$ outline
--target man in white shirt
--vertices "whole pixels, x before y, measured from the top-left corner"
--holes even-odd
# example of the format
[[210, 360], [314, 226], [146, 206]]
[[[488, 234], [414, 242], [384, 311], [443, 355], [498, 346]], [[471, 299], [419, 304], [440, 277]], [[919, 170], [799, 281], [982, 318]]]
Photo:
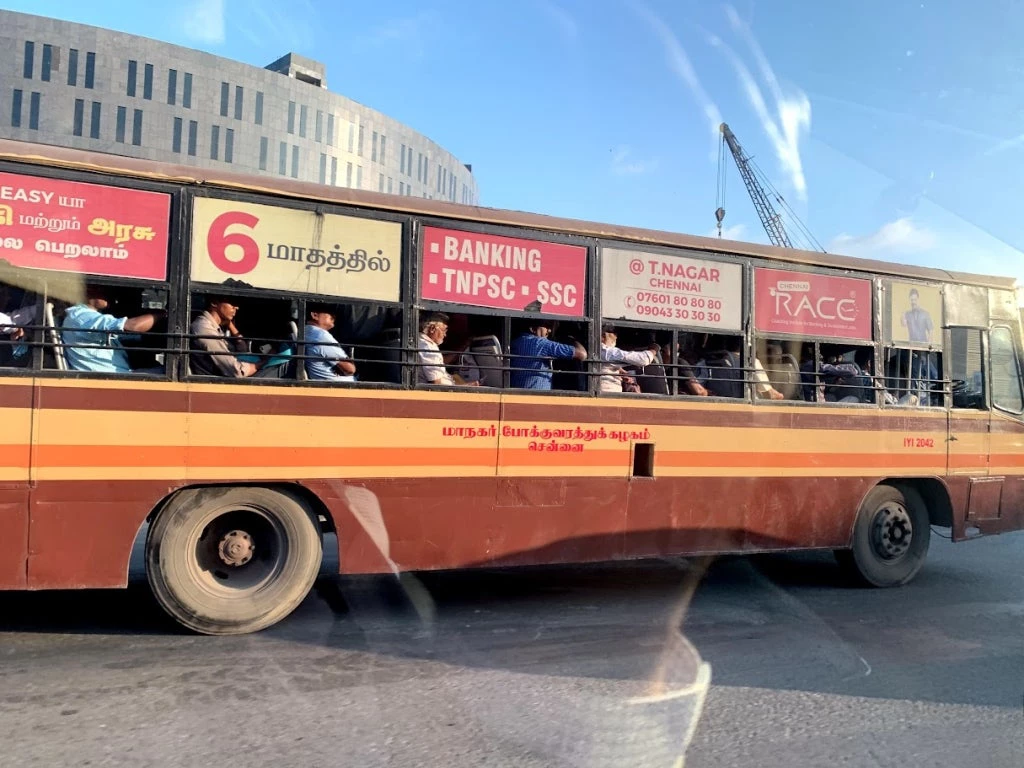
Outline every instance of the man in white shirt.
[[606, 323], [602, 327], [602, 340], [600, 356], [602, 363], [600, 369], [600, 392], [623, 392], [623, 377], [626, 373], [621, 366], [626, 365], [644, 367], [653, 363], [660, 353], [660, 346], [652, 343], [646, 350], [636, 351], [625, 351], [617, 347], [617, 334], [614, 325]]
[[445, 313], [431, 312], [421, 318], [418, 344], [416, 380], [420, 384], [451, 386], [459, 384], [467, 386], [479, 386], [479, 380], [470, 382], [457, 382], [447, 370], [445, 358], [438, 345], [443, 342], [447, 334], [449, 317]]

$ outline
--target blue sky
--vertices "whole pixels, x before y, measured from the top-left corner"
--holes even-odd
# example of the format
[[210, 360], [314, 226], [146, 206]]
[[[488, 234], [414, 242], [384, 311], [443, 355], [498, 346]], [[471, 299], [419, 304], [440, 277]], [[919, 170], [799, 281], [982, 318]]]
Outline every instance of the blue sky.
[[[5, 3], [8, 8], [88, 23], [161, 39], [262, 66], [290, 50], [325, 62], [329, 88], [396, 117], [472, 163], [485, 205], [700, 234], [714, 231], [718, 121], [726, 121], [774, 184], [827, 250], [900, 262], [1024, 277], [1024, 219], [1016, 208], [1024, 193], [1024, 47], [1024, 8], [1012, 1], [848, 0], [734, 0], [731, 4], [682, 0], [518, 0], [504, 3], [463, 0], [364, 2], [301, 0], [183, 0], [177, 3], [31, 1]], [[767, 242], [732, 160], [727, 168], [726, 233], [737, 239]]]

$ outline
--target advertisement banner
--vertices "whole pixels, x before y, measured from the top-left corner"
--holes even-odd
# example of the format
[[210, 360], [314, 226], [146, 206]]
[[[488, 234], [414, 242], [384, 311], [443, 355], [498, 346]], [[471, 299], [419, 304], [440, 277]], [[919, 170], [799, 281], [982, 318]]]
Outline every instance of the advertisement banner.
[[529, 311], [571, 317], [585, 314], [585, 301], [587, 249], [583, 247], [424, 226], [421, 239], [422, 267], [420, 279], [420, 295], [424, 299], [506, 310]]
[[943, 303], [941, 290], [937, 287], [887, 280], [884, 285], [888, 308], [887, 317], [888, 333], [886, 341], [903, 345], [938, 348], [942, 347]]
[[219, 284], [231, 278], [254, 287], [351, 298], [397, 302], [400, 298], [401, 250], [401, 227], [400, 223], [208, 198], [195, 198], [193, 214], [191, 276], [193, 280]]
[[719, 330], [742, 330], [742, 267], [736, 264], [630, 250], [602, 248], [602, 317], [609, 319], [627, 319]]
[[0, 260], [17, 267], [99, 275], [162, 280], [166, 277], [168, 244], [170, 196], [166, 194], [0, 172]]
[[785, 333], [817, 338], [840, 338], [870, 341], [872, 337], [872, 293], [870, 280], [761, 268], [755, 270], [755, 329], [761, 333]]

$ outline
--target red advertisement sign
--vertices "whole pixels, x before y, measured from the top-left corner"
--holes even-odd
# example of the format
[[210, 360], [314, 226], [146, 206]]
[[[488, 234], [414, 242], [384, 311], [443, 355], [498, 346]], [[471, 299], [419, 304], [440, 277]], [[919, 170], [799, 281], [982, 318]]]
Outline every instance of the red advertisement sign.
[[422, 268], [419, 293], [423, 299], [449, 302], [505, 310], [533, 311], [562, 316], [584, 315], [585, 303], [586, 248], [546, 242], [424, 226], [422, 241]]
[[819, 275], [799, 272], [759, 268], [755, 270], [755, 329], [760, 332], [774, 332], [819, 337], [872, 340], [872, 293], [870, 280]]
[[18, 267], [161, 280], [166, 277], [170, 199], [166, 194], [0, 172], [0, 259]]

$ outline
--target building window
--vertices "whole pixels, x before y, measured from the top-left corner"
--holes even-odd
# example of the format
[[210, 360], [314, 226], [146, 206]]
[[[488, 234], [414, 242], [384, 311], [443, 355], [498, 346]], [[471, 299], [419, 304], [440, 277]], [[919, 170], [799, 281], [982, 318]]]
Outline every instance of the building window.
[[399, 183], [399, 195], [404, 195], [405, 193], [405, 184], [402, 180]]
[[75, 101], [73, 119], [73, 136], [83, 136], [84, 108], [84, 99], [76, 99]]
[[315, 129], [315, 141], [322, 142], [323, 114], [322, 110], [317, 110], [316, 114]]
[[53, 47], [48, 44], [43, 44], [43, 50], [41, 68], [41, 81], [50, 82], [53, 52]]
[[90, 138], [95, 139], [100, 138], [101, 108], [101, 103], [93, 101], [91, 105]]
[[333, 187], [337, 185], [337, 158], [333, 157], [331, 159], [331, 168], [330, 183]]
[[290, 101], [288, 107], [288, 113], [287, 132], [293, 134], [295, 131], [295, 108], [296, 106], [294, 101]]
[[215, 125], [211, 128], [210, 158], [214, 160], [218, 160], [219, 146], [219, 126]]
[[334, 117], [333, 113], [329, 113], [327, 117], [327, 131], [326, 129], [327, 136], [326, 138], [328, 146], [334, 146]]
[[[197, 145], [198, 123], [194, 120], [189, 122], [188, 151], [188, 155], [192, 156], [196, 156], [197, 152]], [[186, 85], [189, 81], [189, 75], [186, 75]]]
[[364, 144], [364, 126], [360, 125], [358, 130], [357, 149], [357, 154], [361, 157], [363, 156]]
[[299, 132], [300, 137], [306, 138], [308, 110], [307, 106], [302, 105], [300, 109]]
[[383, 173], [380, 173], [378, 181], [378, 192], [384, 192], [384, 183], [385, 177]]
[[[118, 106], [116, 115], [115, 136], [115, 140], [119, 143], [125, 143], [127, 109], [123, 106]], [[180, 149], [180, 124], [178, 127], [178, 141]]]
[[371, 141], [371, 162], [377, 162], [378, 148], [378, 133], [375, 131], [373, 131]]
[[174, 69], [169, 69], [168, 75], [167, 103], [170, 105], [175, 105], [176, 101], [177, 81], [177, 71]]
[[227, 82], [221, 82], [220, 107], [220, 115], [226, 117], [228, 114], [230, 87]]
[[387, 182], [387, 192], [388, 194], [392, 194], [393, 190], [393, 179], [392, 177], [388, 177]]
[[29, 129], [34, 130], [38, 130], [39, 126], [39, 117], [41, 96], [40, 92], [32, 92], [30, 98], [30, 108]]
[[279, 167], [278, 171], [281, 176], [285, 176], [287, 173], [287, 142], [281, 141], [279, 148], [280, 152], [279, 157]]
[[84, 87], [87, 89], [93, 89], [95, 80], [95, 62], [96, 54], [93, 52], [87, 52], [86, 57], [86, 68], [84, 82]]
[[357, 166], [356, 171], [356, 188], [362, 189], [362, 173], [363, 169], [362, 166]]
[[346, 187], [351, 187], [353, 178], [353, 166], [351, 162], [348, 161], [346, 171]]
[[144, 70], [144, 83], [143, 98], [147, 100], [152, 100], [152, 93], [154, 69], [153, 65], [146, 63]]
[[354, 124], [349, 124], [348, 143], [348, 151], [350, 154], [354, 152], [354, 140], [355, 128]]
[[132, 144], [136, 146], [141, 146], [142, 142], [143, 112], [140, 108], [133, 111], [133, 123]]
[[69, 50], [68, 63], [68, 70], [67, 85], [72, 87], [77, 86], [78, 49], [73, 48]]
[[233, 155], [234, 133], [234, 129], [227, 129], [225, 137], [225, 162], [229, 163], [233, 163]]
[[192, 78], [192, 74], [186, 72], [184, 75], [182, 104], [186, 108], [191, 108]]
[[126, 92], [129, 97], [134, 97], [136, 94], [137, 64], [136, 60], [129, 60], [127, 70], [127, 83]]
[[406, 145], [402, 143], [400, 152], [401, 156], [400, 163], [400, 173], [405, 173], [406, 167]]
[[182, 118], [174, 117], [172, 144], [172, 148], [173, 152], [180, 154], [182, 141], [183, 122]]
[[254, 119], [256, 125], [263, 125], [263, 110], [264, 96], [263, 92], [257, 91], [255, 99], [255, 114]]
[[380, 137], [380, 142], [379, 161], [382, 165], [386, 163], [386, 138], [383, 134]]
[[323, 153], [320, 154], [319, 173], [319, 184], [326, 184], [327, 168], [327, 155]]
[[267, 137], [261, 137], [260, 141], [259, 164], [259, 168], [261, 171], [265, 171], [267, 167], [268, 145], [268, 141]]
[[299, 164], [299, 147], [296, 145], [292, 145], [292, 155], [291, 174], [292, 178], [298, 178]]
[[242, 86], [236, 86], [235, 91], [235, 95], [234, 116], [236, 120], [240, 120], [243, 118], [244, 90]]
[[34, 59], [34, 42], [30, 41], [26, 41], [24, 45], [24, 60], [23, 75], [25, 79], [32, 79], [33, 75]]
[[11, 123], [12, 127], [21, 127], [21, 119], [22, 107], [23, 91], [19, 89], [14, 89], [12, 99], [12, 104]]

